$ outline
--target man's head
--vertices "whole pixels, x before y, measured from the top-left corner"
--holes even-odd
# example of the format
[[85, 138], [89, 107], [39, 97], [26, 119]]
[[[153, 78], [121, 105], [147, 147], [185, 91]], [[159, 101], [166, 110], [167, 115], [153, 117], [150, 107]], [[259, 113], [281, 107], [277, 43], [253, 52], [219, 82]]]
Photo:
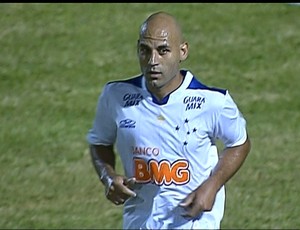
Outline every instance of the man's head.
[[180, 25], [172, 15], [164, 12], [157, 12], [148, 17], [145, 22], [141, 25], [137, 47], [138, 54], [141, 70], [146, 79], [148, 88], [153, 92], [160, 91], [168, 93], [178, 87], [181, 82], [182, 78], [180, 74], [180, 62], [185, 60], [188, 55], [188, 44], [184, 41]]

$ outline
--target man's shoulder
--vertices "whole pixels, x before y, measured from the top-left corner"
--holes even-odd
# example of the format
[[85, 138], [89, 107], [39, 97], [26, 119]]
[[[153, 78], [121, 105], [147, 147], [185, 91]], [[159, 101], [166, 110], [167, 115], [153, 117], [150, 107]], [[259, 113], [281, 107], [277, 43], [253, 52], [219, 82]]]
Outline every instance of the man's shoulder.
[[181, 72], [184, 77], [185, 75], [186, 81], [186, 86], [185, 84], [186, 90], [187, 90], [191, 92], [212, 93], [215, 94], [226, 95], [227, 93], [227, 89], [216, 87], [210, 86], [201, 82], [196, 75], [193, 74], [190, 70], [182, 69]]
[[113, 87], [136, 87], [140, 88], [142, 87], [142, 83], [143, 75], [140, 74], [140, 75], [131, 76], [131, 77], [119, 80], [116, 80], [107, 82], [106, 86]]
[[107, 98], [110, 100], [123, 100], [124, 95], [131, 94], [136, 94], [140, 93], [143, 89], [143, 83], [142, 78], [143, 80], [143, 75], [135, 75], [137, 76], [130, 77], [126, 79], [110, 81], [105, 84], [101, 94], [102, 94], [102, 96]]
[[201, 82], [194, 76], [193, 77], [190, 83], [187, 88], [189, 90], [196, 90], [205, 91], [213, 93], [221, 94], [222, 95], [226, 95], [227, 91], [227, 89], [215, 87], [206, 85]]

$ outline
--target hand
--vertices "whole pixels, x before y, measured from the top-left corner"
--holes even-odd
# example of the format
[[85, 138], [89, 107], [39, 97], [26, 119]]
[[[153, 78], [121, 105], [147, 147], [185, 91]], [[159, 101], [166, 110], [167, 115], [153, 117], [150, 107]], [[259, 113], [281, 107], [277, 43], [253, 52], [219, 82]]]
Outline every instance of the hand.
[[127, 178], [123, 176], [119, 175], [117, 175], [113, 177], [113, 181], [106, 194], [107, 199], [108, 199], [112, 202], [117, 205], [123, 204], [129, 197], [134, 197], [137, 195], [136, 194], [133, 190], [133, 186], [136, 182], [136, 179], [134, 178]]
[[179, 205], [185, 209], [185, 211], [182, 215], [183, 217], [190, 218], [194, 218], [201, 214], [202, 212], [207, 211], [211, 211], [212, 208], [214, 203], [217, 191], [212, 183], [208, 180], [202, 184], [194, 191], [187, 196]]

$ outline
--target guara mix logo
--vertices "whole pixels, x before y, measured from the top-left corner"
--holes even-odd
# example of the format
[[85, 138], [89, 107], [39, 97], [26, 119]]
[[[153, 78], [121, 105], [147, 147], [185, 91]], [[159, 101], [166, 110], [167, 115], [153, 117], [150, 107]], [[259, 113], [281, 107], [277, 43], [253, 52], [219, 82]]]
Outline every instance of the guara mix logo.
[[126, 93], [125, 95], [124, 93], [123, 100], [124, 104], [123, 107], [138, 106], [140, 101], [143, 100], [143, 97], [141, 93]]

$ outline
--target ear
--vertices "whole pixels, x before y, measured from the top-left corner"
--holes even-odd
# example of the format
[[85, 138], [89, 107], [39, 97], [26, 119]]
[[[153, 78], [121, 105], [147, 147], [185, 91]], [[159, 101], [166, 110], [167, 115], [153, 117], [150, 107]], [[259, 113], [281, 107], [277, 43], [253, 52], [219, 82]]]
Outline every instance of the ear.
[[140, 40], [139, 39], [137, 40], [136, 49], [137, 55], [139, 55], [139, 46]]
[[183, 61], [187, 59], [188, 55], [188, 47], [189, 49], [188, 44], [187, 42], [183, 42], [180, 46], [180, 61]]

